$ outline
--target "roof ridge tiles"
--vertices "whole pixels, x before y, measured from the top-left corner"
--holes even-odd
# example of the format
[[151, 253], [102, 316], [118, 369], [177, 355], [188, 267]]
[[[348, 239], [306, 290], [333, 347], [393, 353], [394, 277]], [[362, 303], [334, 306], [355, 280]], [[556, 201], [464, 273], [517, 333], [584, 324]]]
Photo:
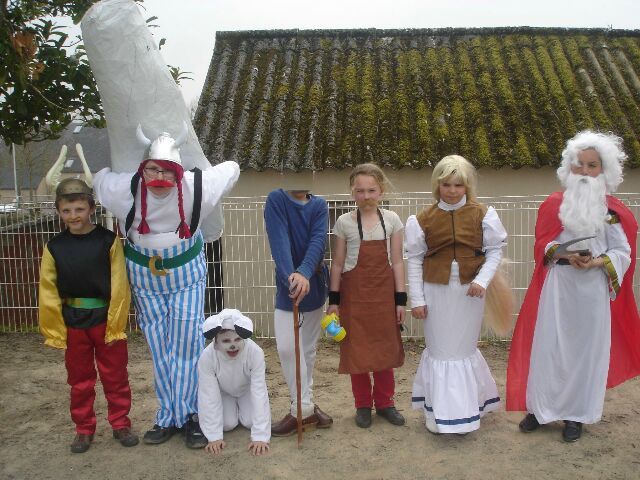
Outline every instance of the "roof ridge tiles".
[[422, 36], [448, 36], [489, 35], [512, 34], [559, 35], [605, 35], [609, 37], [629, 36], [634, 37], [640, 37], [640, 29], [627, 29], [552, 27], [511, 26], [501, 27], [456, 27], [388, 29], [369, 28], [345, 29], [285, 29], [216, 31], [216, 39], [230, 39], [251, 38], [255, 39], [263, 37], [339, 37], [388, 37], [401, 36], [405, 37]]
[[623, 138], [631, 167], [640, 166], [640, 30], [621, 30], [519, 27], [489, 28], [289, 30], [263, 30], [219, 33], [196, 118], [196, 128], [205, 151], [213, 163], [230, 155], [237, 157], [243, 169], [342, 169], [365, 160], [397, 168], [419, 168], [435, 164], [443, 155], [458, 153], [470, 159], [476, 166], [490, 168], [557, 165], [565, 139], [584, 128], [612, 130]]

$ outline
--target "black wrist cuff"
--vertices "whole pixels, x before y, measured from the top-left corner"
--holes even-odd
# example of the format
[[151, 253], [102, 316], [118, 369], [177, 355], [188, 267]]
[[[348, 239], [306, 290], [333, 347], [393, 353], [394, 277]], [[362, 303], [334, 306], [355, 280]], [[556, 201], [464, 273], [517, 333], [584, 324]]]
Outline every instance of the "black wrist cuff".
[[339, 305], [340, 303], [340, 292], [338, 291], [329, 291], [329, 298], [328, 296], [329, 301], [329, 305]]
[[406, 306], [407, 302], [407, 293], [405, 292], [395, 292], [395, 305], [398, 306]]

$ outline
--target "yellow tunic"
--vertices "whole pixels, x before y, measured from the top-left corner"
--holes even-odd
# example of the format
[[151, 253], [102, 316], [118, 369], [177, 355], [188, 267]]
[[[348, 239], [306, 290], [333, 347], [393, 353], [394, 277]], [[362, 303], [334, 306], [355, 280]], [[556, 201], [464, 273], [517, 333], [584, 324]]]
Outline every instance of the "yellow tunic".
[[[57, 284], [58, 277], [55, 260], [47, 245], [44, 250], [41, 263], [39, 290], [39, 322], [40, 330], [45, 339], [45, 345], [62, 349], [66, 348], [67, 329], [62, 312], [63, 299], [60, 297]], [[109, 251], [110, 269], [110, 292], [105, 339], [105, 344], [127, 338], [125, 332], [131, 299], [129, 285], [126, 272], [123, 249], [119, 239], [116, 235]]]

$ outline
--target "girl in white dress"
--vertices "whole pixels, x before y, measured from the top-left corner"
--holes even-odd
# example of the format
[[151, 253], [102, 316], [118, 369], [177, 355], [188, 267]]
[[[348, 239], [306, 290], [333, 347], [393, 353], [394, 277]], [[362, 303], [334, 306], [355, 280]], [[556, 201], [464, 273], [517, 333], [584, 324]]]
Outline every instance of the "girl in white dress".
[[477, 346], [482, 323], [486, 291], [501, 261], [506, 232], [494, 208], [478, 203], [475, 196], [476, 175], [474, 167], [461, 156], [451, 155], [443, 158], [436, 166], [432, 176], [433, 193], [436, 203], [408, 219], [405, 230], [405, 246], [408, 263], [409, 290], [413, 317], [424, 320], [425, 347], [414, 381], [412, 398], [413, 408], [424, 410], [427, 429], [433, 433], [452, 433], [463, 434], [479, 428], [481, 415], [499, 408], [500, 401], [495, 382], [487, 364]]

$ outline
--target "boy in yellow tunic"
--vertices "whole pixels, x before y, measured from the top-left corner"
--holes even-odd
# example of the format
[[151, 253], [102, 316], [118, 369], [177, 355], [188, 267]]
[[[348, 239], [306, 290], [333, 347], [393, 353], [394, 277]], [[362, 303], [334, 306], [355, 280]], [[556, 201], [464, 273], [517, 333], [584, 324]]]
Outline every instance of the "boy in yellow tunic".
[[66, 350], [65, 363], [71, 388], [70, 409], [72, 419], [76, 426], [76, 435], [71, 447], [72, 453], [83, 453], [89, 449], [96, 427], [96, 417], [93, 407], [95, 397], [96, 369], [97, 365], [108, 406], [108, 419], [113, 429], [113, 437], [126, 447], [138, 444], [138, 437], [131, 432], [131, 422], [128, 416], [131, 404], [131, 394], [127, 370], [128, 355], [125, 329], [130, 303], [130, 292], [127, 280], [122, 246], [116, 234], [91, 222], [91, 216], [96, 210], [91, 189], [80, 179], [65, 179], [56, 188], [56, 210], [67, 228], [46, 243], [42, 258], [39, 289], [39, 314], [40, 330], [45, 338], [45, 345]]

